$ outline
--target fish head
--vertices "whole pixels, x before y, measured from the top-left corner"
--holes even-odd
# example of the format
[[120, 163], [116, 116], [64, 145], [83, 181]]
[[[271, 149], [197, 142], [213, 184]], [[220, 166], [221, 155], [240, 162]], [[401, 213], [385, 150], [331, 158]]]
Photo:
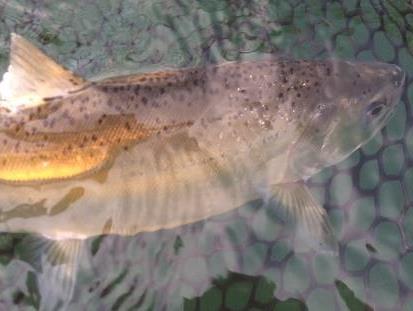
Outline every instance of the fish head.
[[340, 162], [371, 139], [377, 132], [383, 128], [392, 115], [395, 107], [399, 102], [405, 78], [404, 72], [396, 65], [375, 62], [367, 63], [335, 60], [322, 65], [322, 69], [315, 70], [313, 78], [319, 81], [318, 97], [307, 97], [312, 108], [302, 126], [302, 133], [293, 148], [291, 164], [295, 174], [303, 178], [307, 178], [324, 168]]

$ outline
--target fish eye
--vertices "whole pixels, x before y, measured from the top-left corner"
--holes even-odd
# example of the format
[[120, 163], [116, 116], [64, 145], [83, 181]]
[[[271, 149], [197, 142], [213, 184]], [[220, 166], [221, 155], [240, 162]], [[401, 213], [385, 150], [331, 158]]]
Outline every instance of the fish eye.
[[374, 118], [380, 115], [383, 110], [385, 106], [385, 101], [379, 100], [381, 101], [374, 101], [368, 105], [367, 109], [366, 110], [367, 115], [373, 118]]

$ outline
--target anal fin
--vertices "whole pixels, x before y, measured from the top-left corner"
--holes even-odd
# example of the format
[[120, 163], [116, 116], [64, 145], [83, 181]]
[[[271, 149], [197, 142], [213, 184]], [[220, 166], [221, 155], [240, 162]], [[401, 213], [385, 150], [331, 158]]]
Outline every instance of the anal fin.
[[24, 238], [19, 246], [22, 250], [20, 253], [20, 259], [30, 264], [33, 268], [36, 275], [41, 299], [40, 304], [42, 309], [53, 309], [57, 306], [59, 308], [68, 304], [73, 296], [77, 276], [80, 266], [80, 261], [84, 254], [84, 247], [85, 241], [80, 239], [72, 239], [72, 238], [57, 240], [50, 239], [42, 236], [31, 235]]
[[337, 252], [338, 245], [329, 221], [326, 211], [313, 196], [307, 186], [302, 182], [282, 184], [272, 186], [273, 199], [277, 201], [287, 214], [287, 219], [291, 220], [294, 227], [295, 234], [294, 249], [297, 252], [307, 251], [313, 249], [318, 251]]

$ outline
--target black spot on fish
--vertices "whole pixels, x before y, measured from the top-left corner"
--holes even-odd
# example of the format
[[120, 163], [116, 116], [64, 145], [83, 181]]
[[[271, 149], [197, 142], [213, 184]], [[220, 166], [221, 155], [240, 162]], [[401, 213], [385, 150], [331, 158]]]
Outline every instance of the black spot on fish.
[[134, 94], [138, 95], [140, 90], [140, 86], [138, 85], [136, 85], [134, 89]]
[[43, 101], [48, 102], [62, 99], [64, 97], [60, 96], [54, 96], [50, 97], [47, 97], [43, 98]]
[[79, 84], [75, 79], [71, 78], [69, 80], [72, 84], [77, 85]]
[[81, 99], [81, 103], [85, 104], [86, 103], [89, 101], [89, 97], [86, 95]]
[[148, 101], [146, 97], [142, 97], [142, 103], [146, 106]]

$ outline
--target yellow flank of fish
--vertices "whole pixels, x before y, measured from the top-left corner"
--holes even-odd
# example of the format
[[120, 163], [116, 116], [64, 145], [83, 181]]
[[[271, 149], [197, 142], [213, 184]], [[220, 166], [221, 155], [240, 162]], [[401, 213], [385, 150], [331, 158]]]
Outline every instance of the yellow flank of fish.
[[23, 155], [0, 155], [0, 179], [8, 182], [17, 183], [24, 183], [36, 181], [39, 182], [50, 180], [54, 180], [76, 176], [80, 175], [95, 169], [102, 165], [107, 157], [107, 152], [102, 148], [88, 149], [90, 150], [83, 149], [72, 152], [70, 155], [62, 156], [58, 153], [50, 153], [38, 156], [34, 155], [29, 158]]

